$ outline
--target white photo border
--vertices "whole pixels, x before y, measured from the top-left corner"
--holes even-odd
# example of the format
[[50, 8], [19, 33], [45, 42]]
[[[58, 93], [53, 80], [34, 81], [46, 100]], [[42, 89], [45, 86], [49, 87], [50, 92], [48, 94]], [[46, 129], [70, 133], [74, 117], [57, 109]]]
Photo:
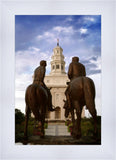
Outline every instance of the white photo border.
[[[72, 159], [70, 160], [77, 159], [100, 160], [107, 159], [111, 160], [115, 159], [115, 118], [114, 114], [115, 108], [115, 70], [116, 67], [115, 62], [115, 36], [114, 38], [115, 30], [115, 2], [106, 0], [102, 1], [93, 1], [85, 0], [87, 1], [71, 0], [42, 0], [19, 0], [8, 0], [4, 1], [4, 0], [0, 2], [1, 13], [1, 22], [0, 26], [1, 36], [0, 42], [1, 46], [0, 63], [1, 67], [0, 68], [1, 79], [0, 80], [0, 96], [1, 100], [0, 113], [0, 135], [1, 139], [0, 144], [0, 153], [1, 159], [13, 159], [17, 160], [24, 159], [41, 159], [54, 160], [61, 159], [59, 160]], [[15, 94], [15, 15], [101, 15], [102, 21], [102, 29], [101, 34], [102, 42], [101, 46], [102, 46], [102, 84], [102, 145], [25, 145], [15, 145], [15, 127], [14, 122]]]

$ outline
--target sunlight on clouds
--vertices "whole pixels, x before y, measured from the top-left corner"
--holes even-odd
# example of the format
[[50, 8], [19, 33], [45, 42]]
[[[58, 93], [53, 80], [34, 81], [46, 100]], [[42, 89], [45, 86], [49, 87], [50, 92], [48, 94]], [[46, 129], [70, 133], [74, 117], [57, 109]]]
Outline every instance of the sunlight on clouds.
[[87, 29], [85, 28], [81, 28], [80, 31], [81, 34], [86, 34], [87, 33]]
[[46, 60], [47, 62], [47, 70], [46, 72], [50, 73], [50, 66], [51, 68], [50, 63], [51, 58], [48, 53], [49, 52], [44, 53], [46, 52], [40, 52], [40, 49], [33, 47], [29, 47], [28, 50], [22, 51], [18, 51], [16, 54], [16, 82], [15, 80], [16, 84], [16, 90], [19, 91], [25, 90], [28, 85], [32, 83], [32, 78], [35, 68], [36, 68], [40, 65], [40, 61], [42, 60]]
[[[38, 41], [43, 40], [49, 42], [51, 44], [52, 44], [57, 41], [56, 40], [59, 36], [61, 41], [63, 36], [63, 42], [64, 40], [66, 44], [67, 40], [68, 39], [70, 38], [69, 37], [73, 35], [76, 31], [74, 30], [72, 26], [65, 27], [61, 26], [56, 26], [51, 29], [45, 32], [41, 35], [39, 35], [36, 37]], [[69, 43], [69, 39], [68, 41]]]
[[29, 50], [33, 52], [31, 53], [35, 53], [40, 51], [40, 49], [36, 47], [32, 47], [34, 46], [30, 47], [29, 46]]
[[44, 59], [44, 60], [48, 60], [49, 58], [49, 57], [48, 53], [42, 52], [41, 52], [39, 48], [33, 47], [29, 47], [28, 49], [23, 51], [23, 50], [16, 52], [16, 73], [22, 73], [20, 72], [24, 73], [27, 72], [31, 72], [39, 65], [40, 61]]
[[61, 33], [59, 32], [72, 34], [74, 33], [73, 27], [71, 26], [67, 27], [57, 26], [53, 28], [53, 30], [58, 32]]
[[44, 37], [42, 35], [38, 35], [37, 38], [39, 40], [40, 40]]
[[84, 17], [84, 20], [94, 22], [96, 20], [92, 17]]
[[54, 39], [55, 38], [55, 34], [50, 31], [46, 31], [46, 32], [43, 33], [45, 34], [39, 35], [37, 36], [37, 40], [41, 40], [49, 38], [50, 39]]
[[101, 70], [101, 57], [99, 56], [98, 55], [97, 60], [95, 60], [91, 59], [90, 62], [95, 64], [96, 66], [96, 70], [100, 70], [99, 69]]
[[43, 36], [46, 38], [46, 37], [51, 38], [49, 37], [54, 38], [55, 36], [53, 33], [49, 32], [45, 32]]
[[33, 74], [22, 73], [24, 74], [20, 74], [16, 76], [15, 84], [17, 91], [21, 91], [25, 90], [28, 85], [31, 84], [33, 79], [32, 78]]

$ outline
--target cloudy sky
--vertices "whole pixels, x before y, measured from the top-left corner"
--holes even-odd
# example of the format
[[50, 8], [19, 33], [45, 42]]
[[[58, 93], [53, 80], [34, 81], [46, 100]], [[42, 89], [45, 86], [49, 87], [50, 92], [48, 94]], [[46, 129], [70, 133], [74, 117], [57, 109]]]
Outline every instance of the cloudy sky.
[[[57, 44], [57, 38], [59, 38], [60, 45], [63, 49], [63, 53], [65, 58], [66, 66], [66, 73], [69, 65], [73, 56], [77, 56], [80, 58], [80, 62], [84, 64], [86, 68], [87, 76], [93, 79], [95, 83], [96, 89], [96, 106], [98, 115], [101, 115], [101, 15], [65, 15], [67, 16], [61, 15], [57, 16], [55, 15], [51, 16], [47, 15], [40, 15], [42, 16], [36, 15], [16, 15], [15, 18], [15, 42], [16, 64], [16, 75], [15, 73], [16, 81], [15, 85], [16, 87], [16, 92], [15, 107], [20, 109], [23, 113], [25, 110], [25, 102], [24, 100], [26, 87], [32, 82], [32, 77], [34, 70], [39, 64], [40, 60], [46, 60], [47, 62], [46, 74], [49, 74], [50, 70], [50, 63], [51, 57], [53, 53], [53, 49]], [[89, 114], [86, 112], [87, 116]]]

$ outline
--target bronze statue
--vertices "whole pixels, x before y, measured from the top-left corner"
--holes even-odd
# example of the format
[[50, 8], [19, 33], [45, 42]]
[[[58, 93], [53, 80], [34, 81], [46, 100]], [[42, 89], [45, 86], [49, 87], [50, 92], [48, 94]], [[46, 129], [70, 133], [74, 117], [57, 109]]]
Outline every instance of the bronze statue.
[[41, 130], [42, 134], [41, 137], [44, 137], [44, 126], [46, 110], [47, 109], [51, 111], [52, 111], [56, 110], [52, 108], [52, 96], [50, 90], [51, 89], [48, 89], [44, 82], [44, 80], [46, 69], [46, 61], [42, 60], [40, 63], [40, 66], [35, 69], [34, 74], [34, 79], [32, 84], [27, 87], [25, 96], [26, 108], [25, 112], [26, 112], [25, 118], [25, 122], [24, 137], [26, 139], [28, 138], [27, 131], [29, 115], [31, 112], [31, 110], [34, 115], [36, 120], [40, 121], [41, 123]]
[[[86, 106], [92, 116], [94, 120], [94, 131], [96, 134], [97, 130], [96, 121], [97, 115], [95, 107], [95, 88], [93, 80], [90, 79], [90, 78], [82, 76], [83, 77], [74, 78], [71, 82], [70, 81], [69, 88], [68, 92], [70, 92], [71, 104], [71, 109], [68, 107], [67, 106], [68, 104], [66, 100], [64, 105], [65, 111], [65, 117], [68, 117], [69, 112], [71, 112], [72, 119], [73, 125], [74, 123], [73, 130], [73, 136], [77, 138], [80, 138], [81, 136], [81, 115], [83, 106], [87, 105]], [[77, 119], [75, 122], [74, 111], [75, 109], [76, 111]]]
[[53, 111], [56, 110], [52, 108], [53, 104], [52, 106], [52, 96], [50, 91], [45, 84], [44, 81], [45, 74], [46, 70], [46, 65], [47, 67], [46, 61], [42, 60], [41, 62], [40, 60], [40, 66], [35, 69], [34, 74], [34, 78], [33, 83], [36, 84], [40, 84], [46, 89], [48, 96], [48, 109], [49, 111]]
[[[72, 61], [69, 66], [68, 73], [68, 77], [70, 80], [71, 81], [75, 78], [83, 76], [86, 76], [86, 72], [85, 67], [83, 64], [79, 63], [79, 57], [74, 57], [73, 56]], [[68, 86], [65, 92], [66, 97], [69, 109], [70, 107], [71, 109], [71, 101], [70, 98], [71, 100], [70, 95], [69, 89], [70, 90]]]
[[71, 80], [78, 77], [82, 76], [86, 76], [85, 66], [83, 64], [79, 63], [79, 57], [74, 57], [73, 56], [72, 61], [69, 66], [68, 73], [68, 78]]
[[40, 60], [40, 66], [35, 69], [34, 72], [34, 76], [33, 83], [38, 83], [36, 84], [40, 83], [41, 85], [46, 87], [45, 83], [44, 85], [44, 80], [46, 69], [46, 65], [47, 67], [46, 61], [42, 60], [41, 62]]
[[42, 85], [33, 83], [34, 84], [29, 85], [27, 88], [25, 96], [26, 108], [25, 113], [26, 111], [25, 118], [25, 124], [24, 135], [24, 139], [27, 140], [28, 138], [27, 130], [28, 124], [29, 114], [30, 116], [31, 110], [34, 115], [36, 120], [37, 120], [41, 122], [41, 130], [42, 134], [41, 137], [44, 137], [44, 127], [45, 117], [46, 111], [48, 100], [48, 95], [46, 90]]

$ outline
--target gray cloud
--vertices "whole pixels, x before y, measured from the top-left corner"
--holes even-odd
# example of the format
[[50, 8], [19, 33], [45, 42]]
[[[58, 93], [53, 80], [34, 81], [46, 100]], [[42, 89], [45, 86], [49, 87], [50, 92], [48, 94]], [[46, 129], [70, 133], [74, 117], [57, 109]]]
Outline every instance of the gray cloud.
[[[80, 64], [81, 63], [85, 66], [86, 70], [86, 72], [87, 76], [96, 74], [101, 73], [101, 57], [99, 56], [92, 56], [88, 58], [84, 57], [83, 56], [80, 60]], [[66, 66], [65, 65], [66, 72], [68, 72], [68, 68], [70, 63], [71, 63], [72, 60], [71, 60], [73, 56], [69, 57], [68, 58], [66, 57], [65, 56]]]
[[99, 73], [101, 73], [101, 58], [98, 56], [93, 56], [87, 59], [83, 58], [81, 61], [81, 63], [85, 65], [87, 75], [91, 75]]

